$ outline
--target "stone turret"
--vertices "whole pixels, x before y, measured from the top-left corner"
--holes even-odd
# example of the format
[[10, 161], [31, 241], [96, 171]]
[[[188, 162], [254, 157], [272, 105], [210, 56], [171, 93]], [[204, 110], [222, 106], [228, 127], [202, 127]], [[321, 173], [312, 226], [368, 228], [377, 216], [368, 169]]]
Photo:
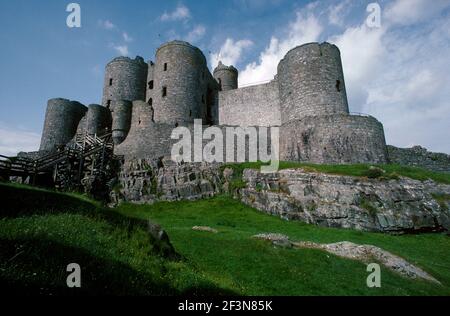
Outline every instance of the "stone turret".
[[207, 79], [209, 79], [207, 72], [206, 58], [200, 50], [186, 42], [180, 41], [173, 41], [160, 46], [156, 53], [156, 60], [153, 70], [153, 90], [148, 92], [147, 102], [152, 98], [152, 106], [154, 109], [154, 116], [155, 122], [166, 123], [176, 125], [184, 125], [193, 123], [194, 119], [205, 119], [206, 115]]
[[220, 86], [221, 91], [227, 91], [235, 89], [239, 88], [238, 87], [238, 70], [233, 66], [225, 66], [220, 60], [218, 66], [214, 69], [213, 74], [215, 79], [216, 79]]
[[327, 43], [311, 43], [299, 46], [289, 51], [278, 65], [278, 78], [280, 97], [281, 122], [284, 123], [307, 116], [316, 116], [339, 113], [344, 114], [349, 114], [344, 78], [339, 49], [334, 45]]
[[102, 104], [106, 107], [111, 107], [111, 103], [114, 101], [126, 100], [131, 102], [135, 100], [140, 100], [145, 101], [148, 66], [144, 61], [142, 57], [137, 56], [134, 60], [127, 57], [117, 57], [107, 64], [105, 71], [103, 98]]
[[51, 151], [55, 149], [59, 146], [64, 146], [75, 136], [79, 122], [85, 115], [88, 109], [86, 106], [78, 102], [60, 98], [55, 98], [48, 101], [40, 147], [40, 151]]
[[132, 102], [124, 100], [118, 101], [112, 101], [112, 136], [115, 145], [119, 144], [123, 142], [127, 136], [130, 129], [131, 124]]

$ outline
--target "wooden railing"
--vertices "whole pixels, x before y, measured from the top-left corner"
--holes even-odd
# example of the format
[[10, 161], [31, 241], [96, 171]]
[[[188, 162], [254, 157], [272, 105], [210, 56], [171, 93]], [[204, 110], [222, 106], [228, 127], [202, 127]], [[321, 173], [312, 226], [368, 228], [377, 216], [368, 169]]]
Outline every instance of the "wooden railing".
[[111, 134], [107, 134], [100, 137], [96, 135], [77, 135], [72, 143], [64, 147], [63, 149], [35, 159], [19, 157], [9, 157], [0, 155], [0, 172], [8, 175], [33, 174], [35, 175], [42, 172], [49, 171], [57, 164], [66, 160], [78, 158], [87, 157], [100, 151], [106, 149], [112, 150], [113, 146]]

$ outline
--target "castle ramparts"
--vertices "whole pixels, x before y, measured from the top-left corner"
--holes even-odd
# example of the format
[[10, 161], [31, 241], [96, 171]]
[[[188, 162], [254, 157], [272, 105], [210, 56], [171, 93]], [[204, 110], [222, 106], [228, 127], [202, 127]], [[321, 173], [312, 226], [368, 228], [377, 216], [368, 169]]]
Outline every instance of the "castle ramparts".
[[241, 88], [238, 87], [238, 69], [220, 63], [211, 75], [205, 57], [199, 49], [185, 42], [173, 41], [162, 45], [156, 52], [155, 61], [146, 62], [140, 57], [133, 59], [121, 56], [106, 64], [102, 105], [93, 105], [86, 107], [77, 102], [61, 99], [49, 100], [40, 150], [49, 151], [67, 143], [78, 134], [112, 132], [115, 145], [114, 154], [132, 158], [156, 158], [169, 155], [174, 141], [170, 139], [171, 130], [180, 125], [191, 128], [195, 119], [200, 119], [205, 126], [216, 126], [222, 129], [228, 126], [280, 127], [280, 156], [282, 160], [303, 161], [318, 163], [382, 163], [387, 161], [385, 137], [382, 124], [372, 117], [350, 115], [339, 48], [328, 43], [312, 43], [299, 46], [290, 50], [279, 64], [277, 75], [269, 83]]

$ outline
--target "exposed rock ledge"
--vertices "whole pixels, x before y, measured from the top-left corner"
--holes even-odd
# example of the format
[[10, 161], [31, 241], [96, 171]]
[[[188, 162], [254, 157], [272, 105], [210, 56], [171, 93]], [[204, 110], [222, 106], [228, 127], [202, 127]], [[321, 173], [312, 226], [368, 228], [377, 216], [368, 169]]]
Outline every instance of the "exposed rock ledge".
[[269, 174], [262, 174], [258, 170], [246, 169], [243, 175], [243, 181], [247, 183], [246, 188], [240, 189], [236, 194], [244, 203], [257, 209], [290, 220], [299, 220], [308, 223], [331, 227], [349, 228], [367, 231], [397, 232], [443, 231], [450, 229], [450, 213], [448, 205], [441, 205], [433, 198], [433, 194], [450, 194], [450, 185], [443, 185], [430, 181], [423, 182], [405, 178], [397, 180], [382, 180], [307, 172], [301, 169], [289, 169]]
[[123, 201], [137, 203], [151, 203], [159, 201], [192, 200], [206, 198], [232, 190], [233, 195], [248, 205], [267, 213], [279, 216], [288, 220], [298, 220], [313, 224], [331, 227], [350, 228], [359, 230], [400, 233], [411, 232], [442, 231], [450, 229], [450, 218], [449, 203], [435, 200], [433, 194], [450, 196], [450, 185], [444, 185], [429, 181], [424, 182], [403, 178], [396, 180], [381, 180], [310, 172], [300, 169], [289, 169], [270, 174], [261, 174], [259, 170], [245, 169], [242, 178], [245, 188], [235, 189], [230, 185], [234, 180], [233, 170], [228, 168], [222, 169], [219, 164], [194, 163], [186, 164], [177, 164], [169, 159], [154, 160], [144, 159], [134, 159], [125, 161], [111, 195], [113, 205]]
[[345, 241], [329, 244], [324, 244], [302, 241], [298, 242], [290, 241], [287, 236], [279, 234], [259, 234], [252, 237], [270, 241], [276, 245], [280, 245], [284, 246], [288, 245], [295, 248], [305, 248], [320, 249], [328, 252], [340, 257], [361, 261], [365, 263], [377, 262], [383, 265], [389, 269], [406, 277], [414, 279], [422, 279], [439, 284], [440, 282], [420, 268], [413, 265], [402, 258], [380, 248], [372, 245], [359, 245], [351, 242]]

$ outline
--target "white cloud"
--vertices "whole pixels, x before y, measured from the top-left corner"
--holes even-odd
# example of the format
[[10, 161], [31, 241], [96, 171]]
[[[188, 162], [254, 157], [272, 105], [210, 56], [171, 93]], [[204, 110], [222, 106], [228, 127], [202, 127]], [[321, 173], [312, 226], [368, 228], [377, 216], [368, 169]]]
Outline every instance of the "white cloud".
[[115, 28], [115, 26], [111, 21], [107, 20], [99, 20], [98, 25], [99, 23], [100, 27], [105, 28], [103, 29], [111, 30]]
[[[287, 32], [283, 36], [273, 35], [267, 46], [259, 55], [258, 60], [250, 63], [239, 74], [239, 85], [250, 84], [272, 79], [276, 73], [279, 62], [289, 50], [303, 43], [319, 40], [322, 34], [328, 34], [328, 41], [336, 44], [341, 52], [350, 110], [356, 112], [368, 113], [379, 119], [384, 125], [387, 142], [396, 146], [405, 147], [419, 144], [431, 150], [450, 153], [450, 143], [448, 139], [450, 132], [450, 90], [448, 86], [450, 79], [450, 64], [448, 60], [450, 48], [450, 1], [437, 0], [431, 4], [421, 0], [397, 0], [387, 5], [382, 15], [381, 28], [368, 28], [364, 20], [365, 10], [359, 5], [349, 1], [349, 7], [313, 4], [298, 12], [295, 21], [286, 25]], [[220, 58], [226, 64], [234, 64], [241, 58], [244, 51], [230, 38], [219, 51], [211, 55], [211, 63], [215, 66]], [[359, 24], [351, 26], [342, 16], [356, 16], [363, 15]], [[343, 27], [336, 30], [333, 24]]]
[[226, 65], [235, 65], [241, 56], [242, 52], [253, 45], [253, 42], [247, 39], [240, 40], [235, 42], [232, 38], [227, 38], [225, 42], [220, 49], [219, 52], [213, 53], [210, 56], [210, 61], [213, 69], [217, 66], [219, 61]]
[[433, 0], [432, 2], [428, 0], [398, 0], [388, 5], [384, 15], [387, 21], [396, 24], [405, 25], [409, 25], [420, 22], [429, 20], [430, 19], [439, 13], [444, 9], [450, 7], [450, 0]]
[[[352, 111], [367, 113], [375, 116], [383, 123], [388, 143], [402, 147], [420, 144], [434, 151], [450, 152], [450, 144], [446, 138], [449, 134], [450, 109], [449, 107], [450, 91], [446, 86], [450, 80], [450, 65], [447, 60], [450, 53], [450, 34], [448, 30], [450, 23], [448, 16], [440, 18], [441, 11], [417, 9], [422, 2], [416, 0], [409, 2], [407, 8], [404, 0], [398, 0], [388, 7], [388, 17], [399, 8], [403, 8], [396, 17], [396, 20], [387, 20], [380, 29], [370, 29], [363, 23], [359, 26], [349, 27], [341, 34], [331, 37], [329, 41], [334, 42], [341, 50], [349, 104]], [[405, 24], [423, 23], [420, 28], [404, 28]], [[423, 19], [432, 15], [433, 19]]]
[[362, 111], [362, 107], [368, 97], [367, 85], [371, 83], [376, 78], [384, 75], [380, 70], [386, 53], [382, 41], [382, 37], [385, 31], [381, 28], [368, 28], [364, 22], [362, 25], [348, 28], [341, 34], [330, 38], [329, 41], [337, 45], [341, 52], [341, 56], [343, 65], [349, 103], [352, 107], [352, 111]]
[[14, 156], [18, 153], [22, 151], [26, 152], [35, 151], [39, 150], [40, 139], [40, 135], [36, 133], [16, 128], [12, 128], [0, 122], [0, 154], [7, 156]]
[[188, 20], [191, 16], [191, 14], [189, 8], [180, 3], [173, 12], [167, 13], [166, 11], [160, 18], [162, 22], [171, 21]]
[[129, 54], [129, 50], [127, 45], [113, 45], [112, 47], [122, 56], [128, 56]]
[[330, 24], [339, 26], [343, 26], [344, 24], [344, 20], [348, 13], [349, 13], [349, 9], [351, 6], [350, 4], [350, 0], [346, 0], [334, 5], [330, 6], [328, 10], [328, 17]]
[[130, 35], [126, 32], [124, 32], [123, 31], [122, 36], [125, 42], [129, 43], [133, 41], [133, 38], [129, 36]]
[[312, 6], [310, 6], [305, 12], [301, 11], [296, 13], [296, 20], [288, 25], [288, 32], [286, 37], [282, 39], [275, 37], [271, 38], [269, 46], [260, 54], [258, 62], [254, 62], [247, 65], [243, 71], [239, 74], [239, 85], [246, 85], [269, 80], [273, 78], [277, 71], [277, 67], [279, 62], [289, 50], [297, 46], [308, 42], [312, 42], [316, 41], [324, 29], [320, 24], [318, 19], [311, 13], [309, 11]]
[[206, 32], [206, 28], [202, 25], [197, 25], [189, 32], [185, 39], [187, 42], [194, 43], [198, 41], [204, 36]]

